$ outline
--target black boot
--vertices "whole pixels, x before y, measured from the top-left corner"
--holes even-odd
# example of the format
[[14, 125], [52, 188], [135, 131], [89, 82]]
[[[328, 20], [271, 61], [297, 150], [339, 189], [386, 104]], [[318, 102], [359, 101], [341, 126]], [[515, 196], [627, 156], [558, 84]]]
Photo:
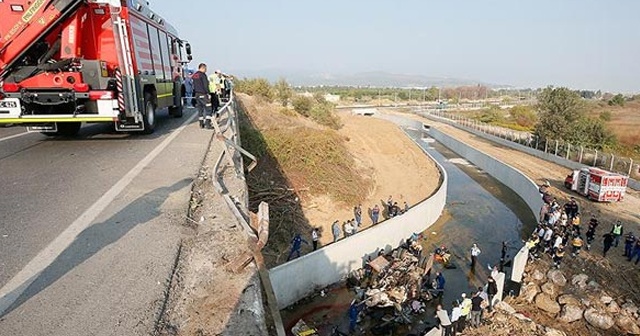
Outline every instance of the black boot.
[[213, 128], [211, 124], [211, 120], [210, 119], [206, 119], [208, 120], [205, 120], [204, 124], [204, 128], [209, 130]]
[[204, 126], [204, 120], [199, 120], [199, 126], [200, 128], [204, 128], [205, 124]]

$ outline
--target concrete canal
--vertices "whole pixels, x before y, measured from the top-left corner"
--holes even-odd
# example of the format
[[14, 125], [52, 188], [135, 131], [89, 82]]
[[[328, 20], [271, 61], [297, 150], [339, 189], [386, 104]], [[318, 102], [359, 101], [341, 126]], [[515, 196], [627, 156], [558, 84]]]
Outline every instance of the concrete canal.
[[[446, 309], [450, 309], [452, 301], [460, 298], [462, 292], [468, 293], [485, 284], [489, 272], [488, 266], [499, 263], [502, 241], [508, 242], [509, 248], [507, 260], [511, 259], [522, 245], [522, 239], [530, 234], [535, 227], [536, 219], [522, 199], [511, 190], [458, 155], [428, 137], [428, 132], [410, 127], [401, 119], [396, 117], [391, 120], [401, 126], [410, 137], [444, 167], [448, 175], [449, 180], [446, 209], [439, 221], [423, 232], [420, 241], [426, 254], [434, 251], [438, 246], [445, 245], [452, 253], [452, 263], [456, 268], [446, 268], [435, 262], [432, 274], [441, 271], [447, 281], [443, 300]], [[324, 296], [317, 294], [281, 311], [287, 333], [295, 323], [301, 319], [316, 328], [320, 335], [331, 335], [335, 327], [346, 333], [348, 329], [347, 310], [355, 295], [342, 282], [325, 290]], [[422, 331], [431, 327], [435, 321], [433, 317], [435, 306], [431, 301], [425, 312], [418, 316], [412, 315], [412, 323], [395, 325], [391, 335], [422, 335]], [[361, 335], [375, 335], [373, 327], [381, 322], [373, 318], [365, 318], [359, 325], [362, 329]], [[473, 243], [477, 243], [482, 252], [474, 269], [470, 267], [470, 249]], [[510, 269], [506, 267], [505, 272], [510, 275]]]

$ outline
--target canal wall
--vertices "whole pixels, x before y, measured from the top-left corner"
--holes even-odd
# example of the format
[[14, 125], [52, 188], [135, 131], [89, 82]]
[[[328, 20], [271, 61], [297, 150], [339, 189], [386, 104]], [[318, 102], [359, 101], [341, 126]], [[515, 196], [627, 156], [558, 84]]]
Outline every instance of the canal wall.
[[445, 207], [448, 181], [446, 171], [430, 154], [423, 150], [436, 164], [441, 173], [440, 186], [434, 194], [412, 207], [403, 215], [386, 220], [376, 225], [363, 230], [354, 235], [323, 247], [318, 250], [305, 255], [269, 270], [269, 274], [279, 309], [285, 308], [318, 290], [326, 287], [343, 279], [352, 271], [362, 268], [368, 256], [375, 258], [382, 247], [388, 252], [398, 246], [413, 234], [424, 231], [437, 221]]
[[431, 127], [427, 132], [432, 137], [446, 147], [450, 149], [483, 170], [519, 195], [527, 205], [537, 220], [539, 221], [540, 212], [543, 202], [539, 192], [539, 188], [534, 181], [515, 168], [496, 159], [442, 132], [435, 128]]
[[[517, 169], [498, 160], [432, 127], [427, 132], [436, 140], [480, 168], [512, 190], [522, 198], [538, 221], [540, 220], [540, 210], [543, 204], [539, 189], [535, 182]], [[528, 250], [524, 246], [514, 259], [513, 263], [511, 280], [520, 283], [528, 257]]]

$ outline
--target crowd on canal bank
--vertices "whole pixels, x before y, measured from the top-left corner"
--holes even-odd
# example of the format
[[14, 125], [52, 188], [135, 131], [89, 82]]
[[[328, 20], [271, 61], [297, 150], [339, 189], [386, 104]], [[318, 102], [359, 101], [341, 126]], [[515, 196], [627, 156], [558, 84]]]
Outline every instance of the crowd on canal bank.
[[[363, 225], [363, 209], [361, 203], [353, 207], [353, 217], [340, 223], [340, 220], [335, 220], [331, 226], [331, 232], [333, 239], [333, 244], [341, 239], [347, 238], [357, 233]], [[410, 208], [409, 204], [404, 200], [401, 207], [398, 202], [394, 200], [393, 196], [389, 196], [386, 201], [380, 201], [385, 205], [381, 208], [378, 204], [373, 205], [368, 211], [368, 215], [371, 221], [371, 226], [376, 225], [383, 220], [393, 218], [401, 215], [407, 212]], [[310, 245], [300, 233], [295, 233], [290, 243], [291, 247], [287, 260], [288, 262], [295, 254], [298, 258], [301, 254], [302, 244]], [[319, 246], [319, 240], [322, 233], [318, 227], [313, 227], [310, 233], [312, 251], [316, 251]]]

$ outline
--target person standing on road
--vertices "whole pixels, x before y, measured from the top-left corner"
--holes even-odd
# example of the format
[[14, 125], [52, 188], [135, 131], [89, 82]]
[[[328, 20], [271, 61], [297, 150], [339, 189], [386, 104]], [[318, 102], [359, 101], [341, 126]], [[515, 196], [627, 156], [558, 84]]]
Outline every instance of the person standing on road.
[[199, 124], [201, 128], [211, 129], [211, 111], [207, 111], [207, 106], [210, 100], [209, 81], [206, 74], [207, 66], [204, 62], [198, 65], [198, 71], [194, 73], [192, 77], [193, 83], [193, 89], [195, 94], [196, 104], [198, 110], [199, 120]]
[[481, 252], [482, 251], [478, 248], [477, 244], [474, 243], [471, 249], [471, 267], [474, 268], [476, 264], [477, 258]]
[[336, 242], [339, 240], [341, 232], [339, 225], [339, 221], [337, 219], [332, 225], [333, 242], [335, 243]]
[[618, 247], [620, 239], [624, 232], [623, 226], [620, 220], [618, 220], [614, 225], [612, 228], [611, 233], [613, 237], [615, 245], [615, 247]]
[[313, 251], [317, 250], [318, 245], [319, 235], [318, 228], [314, 228], [311, 233], [313, 249]]
[[193, 80], [192, 78], [193, 74], [192, 70], [188, 70], [187, 69], [184, 83], [185, 87], [185, 100], [184, 104], [189, 107], [193, 107], [194, 106], [193, 101]]
[[211, 95], [211, 107], [212, 115], [214, 114], [217, 116], [220, 105], [220, 94], [221, 94], [219, 82], [219, 78], [218, 74], [219, 70], [216, 70], [213, 74], [209, 76], [209, 87]]
[[297, 257], [300, 257], [300, 251], [302, 242], [303, 243], [308, 244], [308, 242], [303, 239], [300, 235], [301, 234], [296, 234], [292, 240], [291, 243], [292, 245], [290, 253], [287, 259], [287, 261], [291, 260], [291, 259], [295, 252], [296, 255], [297, 253]]

